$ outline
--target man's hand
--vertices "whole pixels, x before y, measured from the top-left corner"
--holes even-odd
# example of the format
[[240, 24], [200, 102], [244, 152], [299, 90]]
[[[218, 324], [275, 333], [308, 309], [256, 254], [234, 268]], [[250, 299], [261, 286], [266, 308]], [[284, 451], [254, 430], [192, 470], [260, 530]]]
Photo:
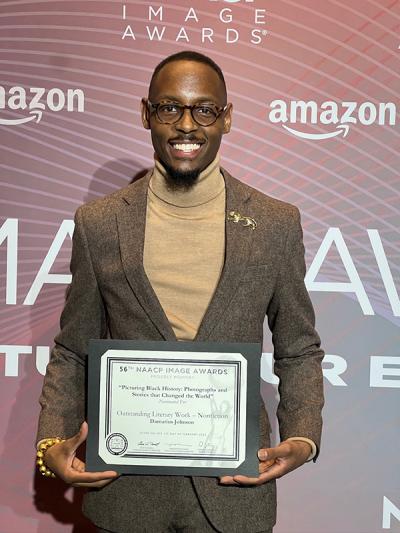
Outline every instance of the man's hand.
[[291, 440], [285, 441], [273, 448], [261, 449], [258, 452], [258, 457], [260, 461], [259, 468], [260, 475], [256, 478], [252, 478], [241, 475], [233, 476], [225, 476], [220, 479], [220, 483], [226, 485], [241, 485], [245, 486], [260, 485], [265, 483], [273, 479], [279, 478], [302, 465], [306, 461], [309, 456], [311, 451], [311, 447], [307, 442]]
[[85, 463], [76, 457], [76, 451], [81, 444], [86, 440], [88, 433], [88, 425], [84, 421], [81, 426], [80, 430], [77, 434], [61, 443], [51, 446], [45, 453], [44, 461], [48, 468], [56, 474], [56, 476], [75, 487], [101, 488], [109, 483], [119, 475], [113, 471], [99, 472], [85, 472]]

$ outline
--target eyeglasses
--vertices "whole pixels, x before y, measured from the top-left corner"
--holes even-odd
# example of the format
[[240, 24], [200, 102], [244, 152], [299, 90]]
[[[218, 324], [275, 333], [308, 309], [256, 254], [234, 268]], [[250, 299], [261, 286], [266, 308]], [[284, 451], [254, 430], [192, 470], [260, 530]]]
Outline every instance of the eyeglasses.
[[210, 126], [215, 123], [219, 116], [229, 107], [226, 104], [224, 107], [220, 108], [212, 104], [203, 104], [185, 105], [177, 103], [153, 103], [148, 100], [148, 105], [155, 111], [159, 121], [164, 124], [175, 124], [181, 119], [184, 113], [185, 109], [190, 109], [191, 115], [194, 121], [201, 126]]

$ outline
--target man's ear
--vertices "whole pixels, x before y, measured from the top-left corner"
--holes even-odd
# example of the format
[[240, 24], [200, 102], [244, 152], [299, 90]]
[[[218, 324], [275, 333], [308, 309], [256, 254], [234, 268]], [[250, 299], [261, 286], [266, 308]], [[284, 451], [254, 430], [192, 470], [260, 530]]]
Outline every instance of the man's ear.
[[142, 98], [141, 103], [141, 116], [143, 127], [146, 129], [150, 129], [150, 115], [148, 106], [148, 102], [147, 98]]
[[223, 133], [225, 134], [230, 132], [232, 120], [232, 115], [233, 107], [231, 103], [230, 102], [227, 106], [227, 110], [225, 111], [224, 118], [224, 122]]

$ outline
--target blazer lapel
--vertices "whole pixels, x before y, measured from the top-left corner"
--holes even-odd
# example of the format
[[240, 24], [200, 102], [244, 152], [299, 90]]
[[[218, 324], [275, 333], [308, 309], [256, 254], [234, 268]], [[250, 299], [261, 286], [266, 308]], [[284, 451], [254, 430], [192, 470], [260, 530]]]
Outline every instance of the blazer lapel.
[[249, 189], [244, 187], [240, 182], [228, 174], [225, 170], [221, 169], [225, 179], [226, 189], [226, 208], [225, 231], [225, 262], [218, 285], [201, 323], [200, 327], [194, 341], [204, 341], [208, 338], [220, 318], [225, 312], [229, 312], [229, 303], [234, 295], [241, 278], [246, 268], [252, 237], [253, 231], [249, 226], [245, 227], [240, 223], [236, 223], [228, 220], [227, 216], [230, 211], [235, 211], [244, 216], [252, 216], [248, 209], [248, 201], [250, 194]]
[[[148, 185], [151, 175], [151, 171], [130, 187], [124, 197], [124, 203], [117, 215], [117, 219], [122, 265], [130, 286], [149, 318], [165, 340], [176, 341], [177, 339], [145, 272], [143, 265], [143, 259]], [[229, 312], [229, 304], [234, 294], [246, 267], [252, 239], [253, 230], [249, 227], [245, 227], [241, 224], [230, 221], [226, 217], [225, 226], [225, 262], [218, 285], [204, 316], [194, 341], [203, 341], [207, 339], [224, 312]], [[231, 211], [235, 211], [245, 216], [252, 216], [248, 210], [249, 190], [222, 169], [226, 185], [226, 216]]]
[[176, 337], [144, 270], [143, 259], [148, 185], [151, 175], [151, 170], [144, 177], [133, 184], [127, 190], [122, 207], [117, 215], [117, 220], [121, 257], [123, 268], [130, 286], [149, 318], [165, 340], [176, 341]]

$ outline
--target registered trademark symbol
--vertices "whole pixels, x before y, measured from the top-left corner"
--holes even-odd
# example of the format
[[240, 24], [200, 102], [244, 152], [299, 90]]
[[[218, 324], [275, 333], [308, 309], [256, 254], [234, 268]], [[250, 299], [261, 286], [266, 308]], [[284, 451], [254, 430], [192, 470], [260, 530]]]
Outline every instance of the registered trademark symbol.
[[264, 29], [262, 31], [262, 35], [266, 36], [268, 34], [268, 30]]

